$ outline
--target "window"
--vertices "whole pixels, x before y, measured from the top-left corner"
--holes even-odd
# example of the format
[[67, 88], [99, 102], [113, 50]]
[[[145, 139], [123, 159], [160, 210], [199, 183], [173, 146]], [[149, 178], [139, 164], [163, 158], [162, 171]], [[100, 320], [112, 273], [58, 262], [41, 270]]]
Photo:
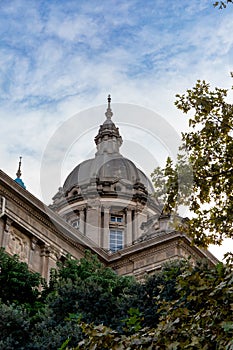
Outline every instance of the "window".
[[122, 230], [114, 229], [110, 229], [110, 242], [109, 247], [110, 245], [110, 250], [113, 252], [115, 252], [123, 248], [123, 232]]
[[121, 223], [123, 221], [123, 217], [121, 216], [119, 216], [111, 215], [111, 222], [116, 222]]

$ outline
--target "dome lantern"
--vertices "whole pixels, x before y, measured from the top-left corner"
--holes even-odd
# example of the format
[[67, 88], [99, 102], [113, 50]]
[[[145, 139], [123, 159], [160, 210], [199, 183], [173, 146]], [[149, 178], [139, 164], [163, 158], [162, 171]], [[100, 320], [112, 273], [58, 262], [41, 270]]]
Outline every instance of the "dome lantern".
[[115, 125], [111, 119], [113, 115], [111, 108], [111, 97], [112, 96], [108, 95], [108, 106], [105, 114], [106, 118], [106, 119], [102, 125], [100, 126], [98, 134], [95, 138], [94, 140], [96, 144], [97, 148], [97, 152], [96, 155], [109, 154], [119, 154], [119, 149], [122, 144], [122, 138], [120, 135], [119, 130]]

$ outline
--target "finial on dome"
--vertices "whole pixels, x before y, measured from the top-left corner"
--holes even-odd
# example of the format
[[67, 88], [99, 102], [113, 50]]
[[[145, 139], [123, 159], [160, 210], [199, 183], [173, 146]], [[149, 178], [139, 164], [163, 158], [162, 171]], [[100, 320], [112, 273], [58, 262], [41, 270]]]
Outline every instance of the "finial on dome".
[[24, 183], [21, 178], [20, 178], [22, 174], [21, 171], [21, 162], [22, 158], [20, 155], [19, 160], [19, 166], [16, 174], [17, 178], [16, 177], [15, 182], [19, 184], [19, 185], [25, 189], [26, 189], [26, 185], [25, 187]]
[[111, 95], [109, 93], [108, 98], [108, 108], [110, 108], [111, 99]]
[[107, 118], [107, 119], [111, 119], [111, 118], [113, 115], [111, 108], [111, 97], [109, 93], [108, 97], [107, 101], [108, 99], [108, 105], [107, 110], [105, 114]]
[[19, 160], [19, 166], [16, 174], [17, 178], [20, 178], [22, 174], [21, 171], [21, 161], [22, 157], [20, 155]]

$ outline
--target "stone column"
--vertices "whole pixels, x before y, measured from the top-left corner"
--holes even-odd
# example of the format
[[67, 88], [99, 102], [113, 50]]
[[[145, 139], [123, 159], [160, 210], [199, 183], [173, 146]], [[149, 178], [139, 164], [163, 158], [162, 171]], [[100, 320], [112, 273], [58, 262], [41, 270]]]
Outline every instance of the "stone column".
[[110, 208], [111, 207], [107, 206], [103, 208], [104, 212], [104, 216], [102, 232], [102, 246], [103, 248], [108, 250], [109, 248], [109, 228], [110, 212]]
[[86, 233], [85, 232], [85, 219], [84, 208], [81, 208], [79, 214], [79, 229], [82, 234]]
[[56, 268], [57, 264], [57, 262], [60, 258], [61, 257], [61, 253], [60, 249], [54, 247], [50, 247], [50, 249], [48, 259], [48, 273], [49, 273], [51, 268]]
[[50, 246], [46, 244], [44, 244], [41, 248], [41, 273], [42, 277], [46, 279], [47, 282], [48, 280], [49, 274], [48, 267], [49, 269], [48, 259], [50, 251]]
[[136, 224], [135, 219], [136, 221], [135, 215], [135, 211], [133, 208], [131, 212], [132, 218], [132, 242], [136, 241], [135, 240], [135, 234]]
[[2, 246], [3, 237], [4, 231], [5, 222], [4, 221], [1, 217], [0, 219], [0, 246]]
[[48, 281], [49, 281], [50, 271], [51, 268], [56, 268], [56, 263], [60, 256], [60, 252], [56, 248], [51, 246], [47, 244], [43, 244], [45, 245], [41, 248], [41, 275]]
[[100, 241], [101, 221], [101, 210], [100, 201], [98, 200], [92, 199], [94, 200], [89, 199], [91, 200], [88, 200], [87, 210], [86, 219], [86, 236], [92, 240], [96, 245], [100, 246]]
[[132, 244], [132, 240], [133, 238], [132, 234], [133, 229], [132, 222], [132, 212], [131, 208], [127, 208], [129, 209], [126, 209], [126, 226], [124, 244], [125, 245], [127, 246]]
[[147, 214], [143, 213], [143, 208], [139, 203], [136, 207], [135, 218], [135, 239], [137, 239], [141, 236], [143, 232], [141, 228], [141, 224], [147, 220], [146, 215]]
[[37, 242], [38, 244], [38, 239], [36, 237], [32, 237], [30, 244], [29, 259], [29, 266], [32, 266], [34, 257], [34, 253], [36, 248]]

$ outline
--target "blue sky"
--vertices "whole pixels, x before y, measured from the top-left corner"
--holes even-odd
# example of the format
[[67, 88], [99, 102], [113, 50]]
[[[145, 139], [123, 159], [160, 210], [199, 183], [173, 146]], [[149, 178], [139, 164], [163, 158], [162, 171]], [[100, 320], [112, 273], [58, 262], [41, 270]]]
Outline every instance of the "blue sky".
[[[179, 133], [187, 127], [187, 118], [174, 108], [175, 93], [183, 93], [194, 85], [197, 79], [204, 79], [212, 85], [231, 89], [232, 81], [229, 72], [233, 70], [233, 6], [229, 4], [226, 10], [213, 9], [212, 0], [169, 0], [141, 0], [61, 1], [46, 0], [48, 1], [9, 0], [0, 2], [0, 115], [1, 121], [0, 136], [1, 144], [0, 153], [1, 169], [14, 178], [17, 169], [18, 157], [23, 155], [23, 179], [30, 191], [40, 197], [40, 167], [47, 144], [58, 128], [70, 118], [81, 111], [101, 105], [106, 105], [106, 96], [111, 93], [113, 102], [142, 106], [157, 113], [163, 118]], [[95, 129], [91, 134], [91, 149], [85, 149], [86, 139], [78, 147], [63, 171], [62, 182], [69, 171], [94, 147], [92, 136], [96, 134]], [[102, 123], [105, 114], [93, 119], [93, 125]], [[146, 142], [142, 147], [150, 149], [150, 153], [156, 154], [156, 144], [154, 151]], [[151, 163], [146, 172], [150, 173], [155, 166]], [[134, 142], [140, 138], [135, 129]]]
[[[117, 99], [123, 99], [121, 87], [140, 90], [140, 86], [157, 92], [159, 84], [170, 90], [172, 86], [179, 91], [186, 83], [187, 87], [201, 77], [220, 84], [228, 76], [231, 63], [230, 58], [233, 52], [231, 35], [233, 26], [231, 4], [224, 12], [213, 8], [211, 0], [173, 1], [168, 2], [159, 0], [133, 1], [24, 1], [18, 0], [0, 3], [1, 59], [1, 103], [11, 108], [13, 104], [23, 110], [53, 109], [69, 99], [86, 99], [89, 104], [110, 89]], [[128, 102], [135, 101], [129, 90]]]

